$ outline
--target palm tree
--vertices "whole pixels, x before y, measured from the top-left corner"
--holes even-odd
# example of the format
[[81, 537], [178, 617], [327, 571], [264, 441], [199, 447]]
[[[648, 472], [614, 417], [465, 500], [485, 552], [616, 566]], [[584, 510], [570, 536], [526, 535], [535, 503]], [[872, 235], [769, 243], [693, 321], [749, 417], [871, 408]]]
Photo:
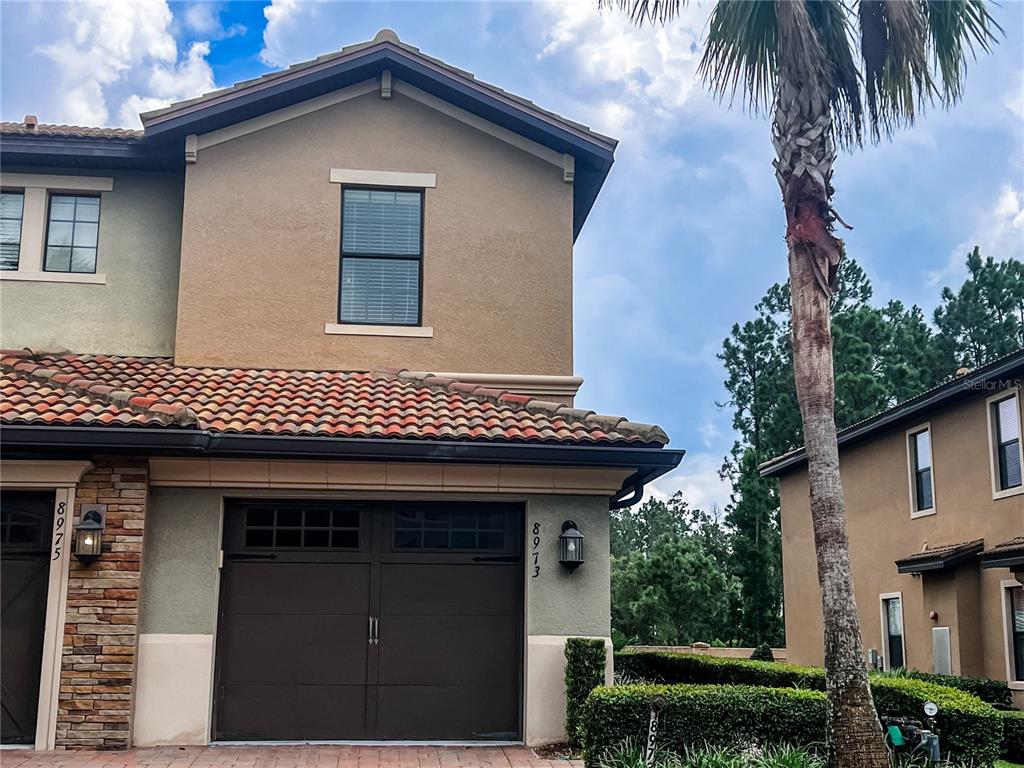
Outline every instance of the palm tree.
[[[803, 425], [823, 616], [828, 701], [826, 735], [830, 767], [888, 766], [886, 753], [868, 682], [850, 566], [834, 413], [834, 382], [829, 301], [845, 246], [834, 234], [835, 223], [845, 225], [832, 206], [832, 178], [837, 146], [852, 149], [861, 146], [865, 131], [875, 142], [912, 123], [928, 103], [949, 107], [962, 96], [965, 68], [977, 49], [988, 51], [1000, 30], [983, 0], [717, 0], [711, 15], [699, 72], [712, 92], [720, 98], [739, 92], [754, 113], [771, 111], [775, 171], [785, 212], [792, 308], [792, 340], [796, 384]], [[624, 8], [634, 23], [664, 23], [676, 16], [684, 0], [597, 0]]]

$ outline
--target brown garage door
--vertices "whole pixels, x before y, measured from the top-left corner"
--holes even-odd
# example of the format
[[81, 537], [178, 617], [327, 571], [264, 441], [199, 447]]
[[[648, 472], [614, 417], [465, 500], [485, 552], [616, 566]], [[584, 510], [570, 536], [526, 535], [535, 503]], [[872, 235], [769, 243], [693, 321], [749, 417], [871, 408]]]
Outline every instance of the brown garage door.
[[0, 707], [2, 714], [0, 741], [5, 744], [31, 744], [35, 738], [47, 597], [54, 502], [54, 492], [6, 491], [0, 495], [0, 592], [2, 596], [2, 611], [0, 615]]
[[522, 617], [521, 506], [505, 504], [236, 501], [227, 506], [219, 633], [214, 738], [221, 740], [309, 740], [354, 739], [481, 740], [520, 738]]

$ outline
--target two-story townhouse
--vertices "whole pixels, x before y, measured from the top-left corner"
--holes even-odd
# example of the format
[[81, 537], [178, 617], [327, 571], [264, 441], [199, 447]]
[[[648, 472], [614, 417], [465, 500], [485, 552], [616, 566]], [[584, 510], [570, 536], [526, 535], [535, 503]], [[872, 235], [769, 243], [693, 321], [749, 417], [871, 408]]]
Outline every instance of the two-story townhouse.
[[[840, 457], [852, 569], [863, 637], [872, 664], [885, 669], [904, 667], [933, 672], [1007, 680], [1018, 704], [1024, 704], [1024, 486], [1022, 482], [1022, 385], [1024, 381], [1024, 352], [1018, 352], [973, 371], [962, 370], [953, 380], [839, 433]], [[779, 478], [782, 532], [786, 636], [789, 659], [802, 665], [823, 663], [821, 603], [816, 571], [805, 456], [802, 449], [774, 459], [761, 468], [764, 475]]]
[[2, 426], [3, 740], [45, 748], [251, 741], [388, 739], [547, 742], [564, 736], [564, 641], [567, 636], [609, 637], [609, 508], [629, 503], [683, 458], [659, 428], [576, 408], [572, 353], [572, 247], [612, 164], [616, 142], [419, 52], [385, 29], [374, 40], [142, 116], [143, 131], [43, 125], [32, 119], [2, 125], [2, 344]]

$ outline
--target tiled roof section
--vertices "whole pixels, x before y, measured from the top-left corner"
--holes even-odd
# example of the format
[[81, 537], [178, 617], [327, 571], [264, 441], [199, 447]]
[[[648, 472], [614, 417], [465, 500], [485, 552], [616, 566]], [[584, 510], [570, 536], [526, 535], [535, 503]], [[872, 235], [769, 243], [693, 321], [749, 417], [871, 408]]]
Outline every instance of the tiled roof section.
[[143, 139], [143, 131], [123, 128], [115, 128], [91, 127], [56, 124], [38, 124], [34, 126], [16, 122], [0, 122], [0, 135], [39, 136], [70, 138], [130, 139]]
[[983, 549], [985, 542], [981, 539], [964, 542], [927, 546], [921, 551], [895, 561], [900, 573], [914, 573], [929, 570], [939, 570], [953, 566], [973, 557]]
[[144, 123], [161, 117], [167, 113], [246, 90], [256, 89], [278, 80], [295, 76], [306, 70], [340, 59], [353, 56], [374, 46], [389, 44], [425, 60], [453, 75], [464, 79], [498, 96], [516, 103], [525, 108], [572, 127], [602, 142], [617, 145], [617, 140], [599, 133], [588, 126], [568, 119], [558, 114], [540, 107], [530, 100], [511, 93], [499, 87], [477, 79], [473, 73], [453, 66], [439, 59], [423, 53], [419, 48], [400, 41], [392, 30], [381, 29], [373, 40], [345, 46], [341, 50], [321, 55], [313, 59], [293, 64], [284, 69], [273, 72], [192, 98], [171, 104], [165, 107], [141, 114]]
[[986, 549], [980, 553], [982, 557], [997, 556], [1008, 554], [1015, 554], [1019, 552], [1024, 552], [1024, 536], [1018, 536], [997, 544], [990, 548]]
[[452, 380], [397, 371], [371, 373], [197, 368], [176, 366], [167, 358], [125, 357], [5, 352], [0, 353], [0, 369], [4, 375], [2, 419], [4, 424], [46, 423], [97, 426], [114, 423], [124, 426], [193, 426], [217, 432], [334, 437], [350, 437], [501, 441], [579, 444], [621, 444], [660, 447], [669, 441], [660, 428]]

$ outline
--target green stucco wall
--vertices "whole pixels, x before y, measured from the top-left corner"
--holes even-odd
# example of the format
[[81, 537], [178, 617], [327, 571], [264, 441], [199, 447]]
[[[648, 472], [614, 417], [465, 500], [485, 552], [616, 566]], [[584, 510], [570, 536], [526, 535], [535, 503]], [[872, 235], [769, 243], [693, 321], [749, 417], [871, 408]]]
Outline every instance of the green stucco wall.
[[73, 352], [161, 356], [173, 354], [177, 300], [183, 189], [181, 173], [88, 171], [74, 172], [62, 169], [4, 167], [5, 172], [103, 176], [113, 178], [113, 191], [102, 193], [97, 271], [106, 275], [105, 285], [0, 280], [0, 343], [5, 348], [27, 347], [39, 350], [67, 349]]
[[[218, 565], [223, 498], [247, 497], [339, 497], [338, 493], [226, 489], [153, 488], [147, 512], [140, 621], [140, 633], [213, 634], [216, 624], [219, 574]], [[527, 635], [610, 635], [609, 514], [605, 497], [535, 496], [527, 498], [525, 543]], [[563, 521], [573, 519], [585, 536], [585, 564], [571, 575], [558, 564], [558, 539]], [[539, 525], [539, 575], [533, 578], [533, 525]], [[513, 500], [502, 495], [501, 501]]]
[[[607, 498], [602, 497], [540, 496], [531, 498], [527, 504], [527, 534], [525, 555], [527, 563], [527, 635], [577, 635], [606, 637], [610, 635], [610, 590], [609, 515]], [[558, 564], [558, 538], [565, 520], [573, 520], [584, 535], [584, 564], [571, 574]], [[540, 573], [534, 578], [534, 525], [539, 525], [540, 544], [538, 548]]]

